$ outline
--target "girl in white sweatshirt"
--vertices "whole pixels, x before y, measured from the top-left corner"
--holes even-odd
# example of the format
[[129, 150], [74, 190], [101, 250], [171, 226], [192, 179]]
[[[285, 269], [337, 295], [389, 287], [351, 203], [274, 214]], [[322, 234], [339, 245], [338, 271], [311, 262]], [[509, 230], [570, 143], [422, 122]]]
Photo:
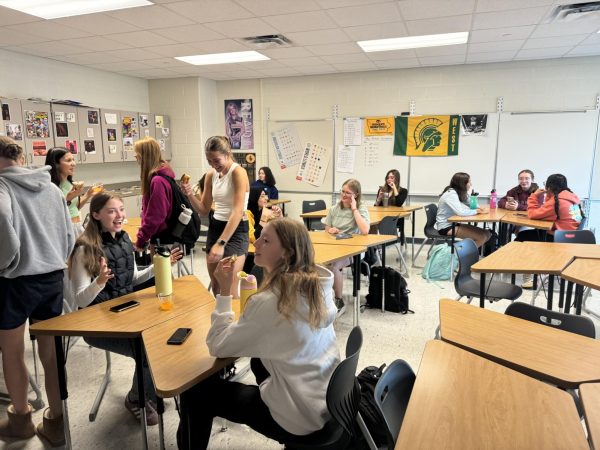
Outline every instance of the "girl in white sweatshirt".
[[213, 417], [218, 416], [234, 422], [247, 424], [255, 430], [282, 443], [321, 429], [329, 418], [325, 398], [329, 380], [340, 359], [333, 327], [336, 311], [332, 296], [333, 275], [330, 271], [314, 264], [314, 251], [307, 231], [300, 222], [285, 218], [267, 223], [255, 245], [255, 264], [264, 269], [265, 278], [257, 293], [250, 298], [238, 322], [234, 322], [230, 291], [233, 265], [229, 257], [220, 261], [215, 272], [221, 286], [206, 343], [212, 355], [218, 357], [252, 357], [252, 368], [259, 386], [225, 381], [217, 375], [202, 382], [182, 395], [182, 399], [189, 411], [189, 445], [186, 441], [181, 424], [178, 433], [179, 448], [207, 448], [210, 436]]

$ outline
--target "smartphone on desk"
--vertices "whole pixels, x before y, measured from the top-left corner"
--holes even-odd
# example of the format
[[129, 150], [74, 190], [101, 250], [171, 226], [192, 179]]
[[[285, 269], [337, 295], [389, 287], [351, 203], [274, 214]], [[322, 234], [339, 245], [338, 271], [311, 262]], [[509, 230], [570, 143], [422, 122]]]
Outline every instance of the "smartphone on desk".
[[352, 234], [344, 233], [339, 233], [335, 235], [336, 240], [344, 239], [348, 239], [353, 237]]
[[178, 328], [171, 336], [168, 340], [167, 343], [169, 345], [180, 345], [184, 343], [187, 338], [188, 338], [192, 331], [192, 329], [190, 328]]
[[140, 302], [133, 300], [127, 302], [113, 306], [110, 309], [111, 312], [120, 312], [139, 306]]

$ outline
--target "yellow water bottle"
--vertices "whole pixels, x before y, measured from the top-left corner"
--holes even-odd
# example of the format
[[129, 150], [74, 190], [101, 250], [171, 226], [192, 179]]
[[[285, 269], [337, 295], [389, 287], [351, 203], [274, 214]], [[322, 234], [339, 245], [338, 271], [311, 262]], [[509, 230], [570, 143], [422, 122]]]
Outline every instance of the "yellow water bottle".
[[157, 245], [153, 259], [155, 279], [155, 291], [157, 295], [160, 294], [168, 295], [172, 294], [172, 284], [171, 261], [169, 248]]
[[237, 272], [237, 276], [240, 281], [240, 314], [243, 313], [248, 299], [249, 297], [257, 292], [257, 280], [254, 275], [245, 273], [244, 271]]

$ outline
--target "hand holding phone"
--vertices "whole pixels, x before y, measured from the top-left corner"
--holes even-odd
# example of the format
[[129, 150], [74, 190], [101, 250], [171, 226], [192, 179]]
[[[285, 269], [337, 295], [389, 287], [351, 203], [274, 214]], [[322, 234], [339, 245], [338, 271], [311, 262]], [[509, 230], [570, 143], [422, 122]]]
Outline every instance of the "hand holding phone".
[[168, 340], [167, 343], [169, 345], [179, 345], [183, 344], [190, 334], [191, 334], [192, 330], [191, 328], [178, 328], [171, 336]]
[[130, 301], [116, 305], [110, 308], [111, 313], [112, 312], [120, 312], [139, 306], [140, 302], [133, 300]]

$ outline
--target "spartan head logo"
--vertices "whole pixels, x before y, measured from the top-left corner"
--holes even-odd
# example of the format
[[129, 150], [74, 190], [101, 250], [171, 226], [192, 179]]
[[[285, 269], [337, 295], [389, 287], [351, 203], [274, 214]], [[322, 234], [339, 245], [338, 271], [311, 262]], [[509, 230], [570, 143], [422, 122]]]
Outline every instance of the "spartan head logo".
[[416, 149], [424, 152], [427, 151], [432, 151], [441, 144], [442, 134], [437, 128], [443, 124], [443, 122], [436, 118], [428, 118], [418, 123], [418, 124], [415, 128], [413, 136], [416, 144]]

